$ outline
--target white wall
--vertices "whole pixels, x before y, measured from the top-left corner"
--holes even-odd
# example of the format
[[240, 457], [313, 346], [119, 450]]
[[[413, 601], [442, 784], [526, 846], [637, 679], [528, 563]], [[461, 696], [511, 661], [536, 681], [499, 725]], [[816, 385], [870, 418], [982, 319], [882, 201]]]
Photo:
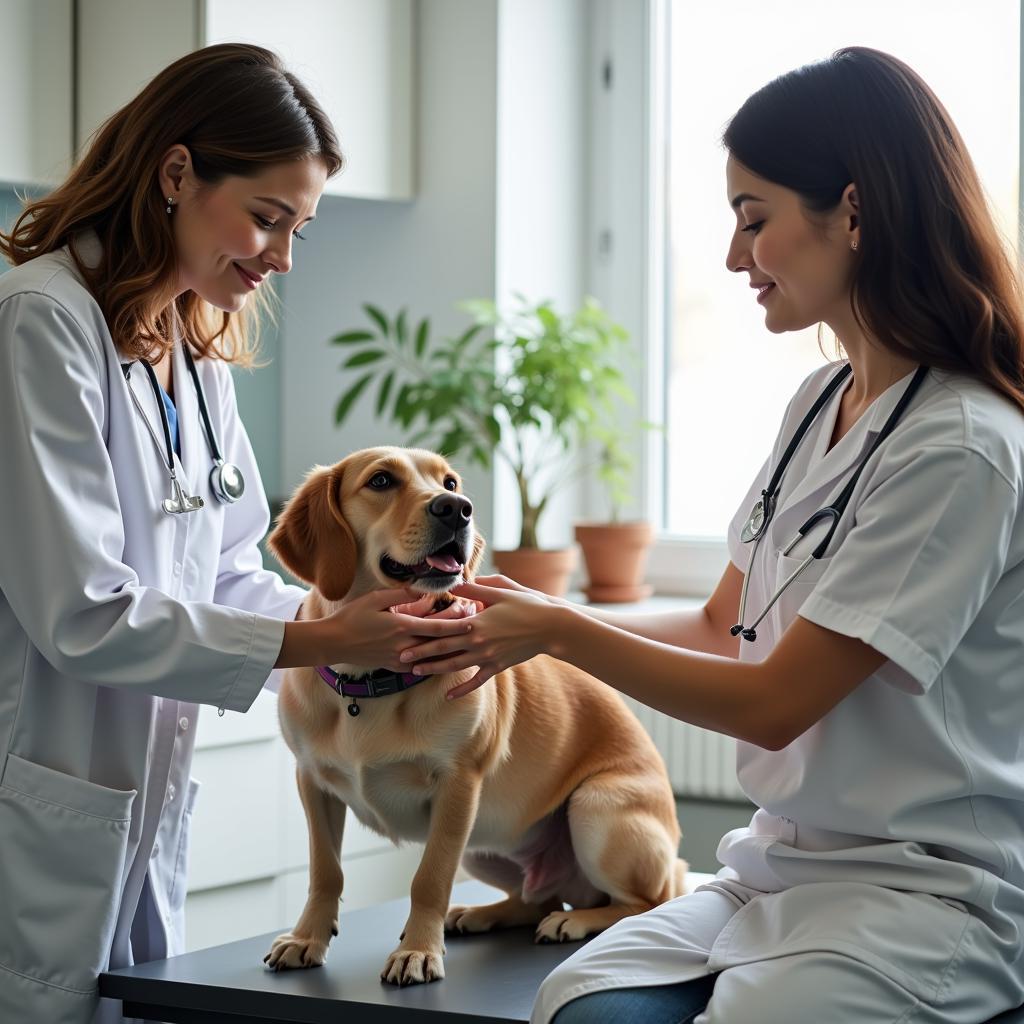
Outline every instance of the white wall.
[[[579, 303], [584, 293], [588, 162], [587, 68], [589, 0], [427, 0], [418, 6], [417, 176], [414, 201], [381, 203], [323, 197], [307, 243], [296, 243], [295, 266], [284, 283], [281, 322], [281, 494], [288, 494], [314, 462], [329, 463], [362, 446], [404, 441], [399, 429], [373, 415], [373, 394], [367, 391], [341, 431], [333, 427], [334, 404], [356, 375], [338, 372], [343, 354], [326, 340], [345, 328], [363, 324], [362, 302], [373, 301], [392, 315], [405, 304], [416, 319], [429, 314], [433, 332], [461, 329], [468, 321], [453, 305], [461, 299], [480, 297], [508, 298], [517, 289], [533, 299], [551, 298], [564, 310]], [[477, 507], [479, 524], [491, 546], [514, 546], [518, 539], [518, 508], [513, 482], [459, 463]], [[568, 542], [579, 502], [574, 488], [549, 511], [541, 532], [542, 545], [555, 546]]]
[[[500, 303], [509, 302], [516, 291], [533, 301], [551, 299], [562, 314], [579, 305], [585, 292], [586, 216], [589, 192], [587, 71], [589, 0], [502, 0], [498, 20], [497, 245], [495, 294]], [[514, 477], [504, 463], [498, 463], [495, 482], [494, 544], [498, 547], [514, 547], [518, 543], [519, 505]], [[540, 524], [539, 539], [542, 547], [558, 547], [572, 542], [572, 521], [579, 516], [579, 486], [571, 486], [560, 492], [546, 510]]]
[[[417, 319], [429, 314], [434, 332], [461, 329], [466, 319], [453, 305], [464, 298], [493, 296], [495, 276], [495, 197], [497, 0], [430, 0], [419, 5], [418, 26], [416, 198], [410, 202], [379, 202], [323, 197], [306, 242], [296, 242], [295, 265], [285, 284], [281, 319], [282, 427], [282, 489], [289, 494], [313, 462], [332, 463], [356, 448], [383, 443], [403, 443], [398, 428], [374, 418], [372, 393], [365, 393], [348, 422], [340, 431], [334, 427], [335, 402], [355, 377], [341, 374], [342, 351], [326, 344], [331, 335], [366, 322], [360, 305], [369, 300], [393, 315], [404, 304]], [[481, 530], [490, 534], [489, 476], [460, 464], [469, 491], [477, 501]]]

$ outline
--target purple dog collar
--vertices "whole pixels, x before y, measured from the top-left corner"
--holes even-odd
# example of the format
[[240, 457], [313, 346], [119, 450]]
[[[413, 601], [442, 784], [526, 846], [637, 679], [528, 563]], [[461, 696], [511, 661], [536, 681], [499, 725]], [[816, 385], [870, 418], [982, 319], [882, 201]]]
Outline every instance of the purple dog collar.
[[409, 673], [399, 673], [384, 669], [378, 669], [364, 676], [356, 677], [338, 673], [327, 666], [316, 666], [316, 670], [321, 677], [338, 695], [352, 698], [347, 710], [353, 717], [359, 715], [359, 707], [355, 698], [371, 698], [387, 696], [407, 690], [429, 678]]

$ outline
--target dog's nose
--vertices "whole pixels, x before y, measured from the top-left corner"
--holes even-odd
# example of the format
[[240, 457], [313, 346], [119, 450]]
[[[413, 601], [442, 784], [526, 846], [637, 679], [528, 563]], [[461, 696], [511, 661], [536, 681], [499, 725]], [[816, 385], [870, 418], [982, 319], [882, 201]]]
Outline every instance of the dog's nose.
[[469, 499], [461, 495], [450, 493], [445, 493], [434, 498], [428, 506], [428, 512], [450, 527], [457, 528], [468, 523], [472, 517], [473, 508]]

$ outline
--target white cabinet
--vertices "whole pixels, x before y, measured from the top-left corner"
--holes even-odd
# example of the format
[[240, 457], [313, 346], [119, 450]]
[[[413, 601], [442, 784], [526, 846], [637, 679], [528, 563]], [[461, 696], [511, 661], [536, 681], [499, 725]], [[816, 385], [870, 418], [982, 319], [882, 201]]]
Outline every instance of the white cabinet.
[[209, 44], [228, 41], [252, 42], [274, 50], [324, 107], [337, 133], [348, 167], [327, 183], [326, 193], [369, 198], [408, 199], [413, 195], [412, 154], [413, 0], [290, 0], [284, 17], [280, 3], [245, 0], [206, 0], [205, 42]]
[[0, 117], [0, 181], [21, 184], [55, 185], [70, 170], [73, 142], [72, 103], [73, 92], [72, 71], [73, 65], [72, 0], [1, 0], [0, 7]]
[[185, 53], [203, 46], [226, 41], [251, 42], [274, 50], [316, 98], [334, 124], [348, 167], [328, 182], [326, 193], [364, 198], [407, 199], [413, 195], [413, 138], [414, 0], [291, 0], [285, 8], [275, 0], [87, 0], [80, 5], [77, 109], [78, 149], [109, 115], [133, 97], [159, 71]]

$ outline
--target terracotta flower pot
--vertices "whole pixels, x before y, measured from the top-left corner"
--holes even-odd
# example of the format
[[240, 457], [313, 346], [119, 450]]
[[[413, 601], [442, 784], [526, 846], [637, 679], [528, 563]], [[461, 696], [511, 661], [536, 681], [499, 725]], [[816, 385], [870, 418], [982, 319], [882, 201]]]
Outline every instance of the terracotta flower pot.
[[527, 587], [555, 596], [563, 596], [567, 591], [569, 578], [578, 563], [578, 550], [574, 547], [551, 550], [524, 548], [510, 550], [495, 550], [491, 552], [491, 558], [500, 573]]
[[647, 521], [619, 523], [583, 524], [575, 526], [575, 537], [583, 551], [589, 581], [583, 590], [591, 603], [615, 603], [641, 600], [652, 593], [652, 586], [643, 583], [648, 551], [653, 539], [653, 529]]

